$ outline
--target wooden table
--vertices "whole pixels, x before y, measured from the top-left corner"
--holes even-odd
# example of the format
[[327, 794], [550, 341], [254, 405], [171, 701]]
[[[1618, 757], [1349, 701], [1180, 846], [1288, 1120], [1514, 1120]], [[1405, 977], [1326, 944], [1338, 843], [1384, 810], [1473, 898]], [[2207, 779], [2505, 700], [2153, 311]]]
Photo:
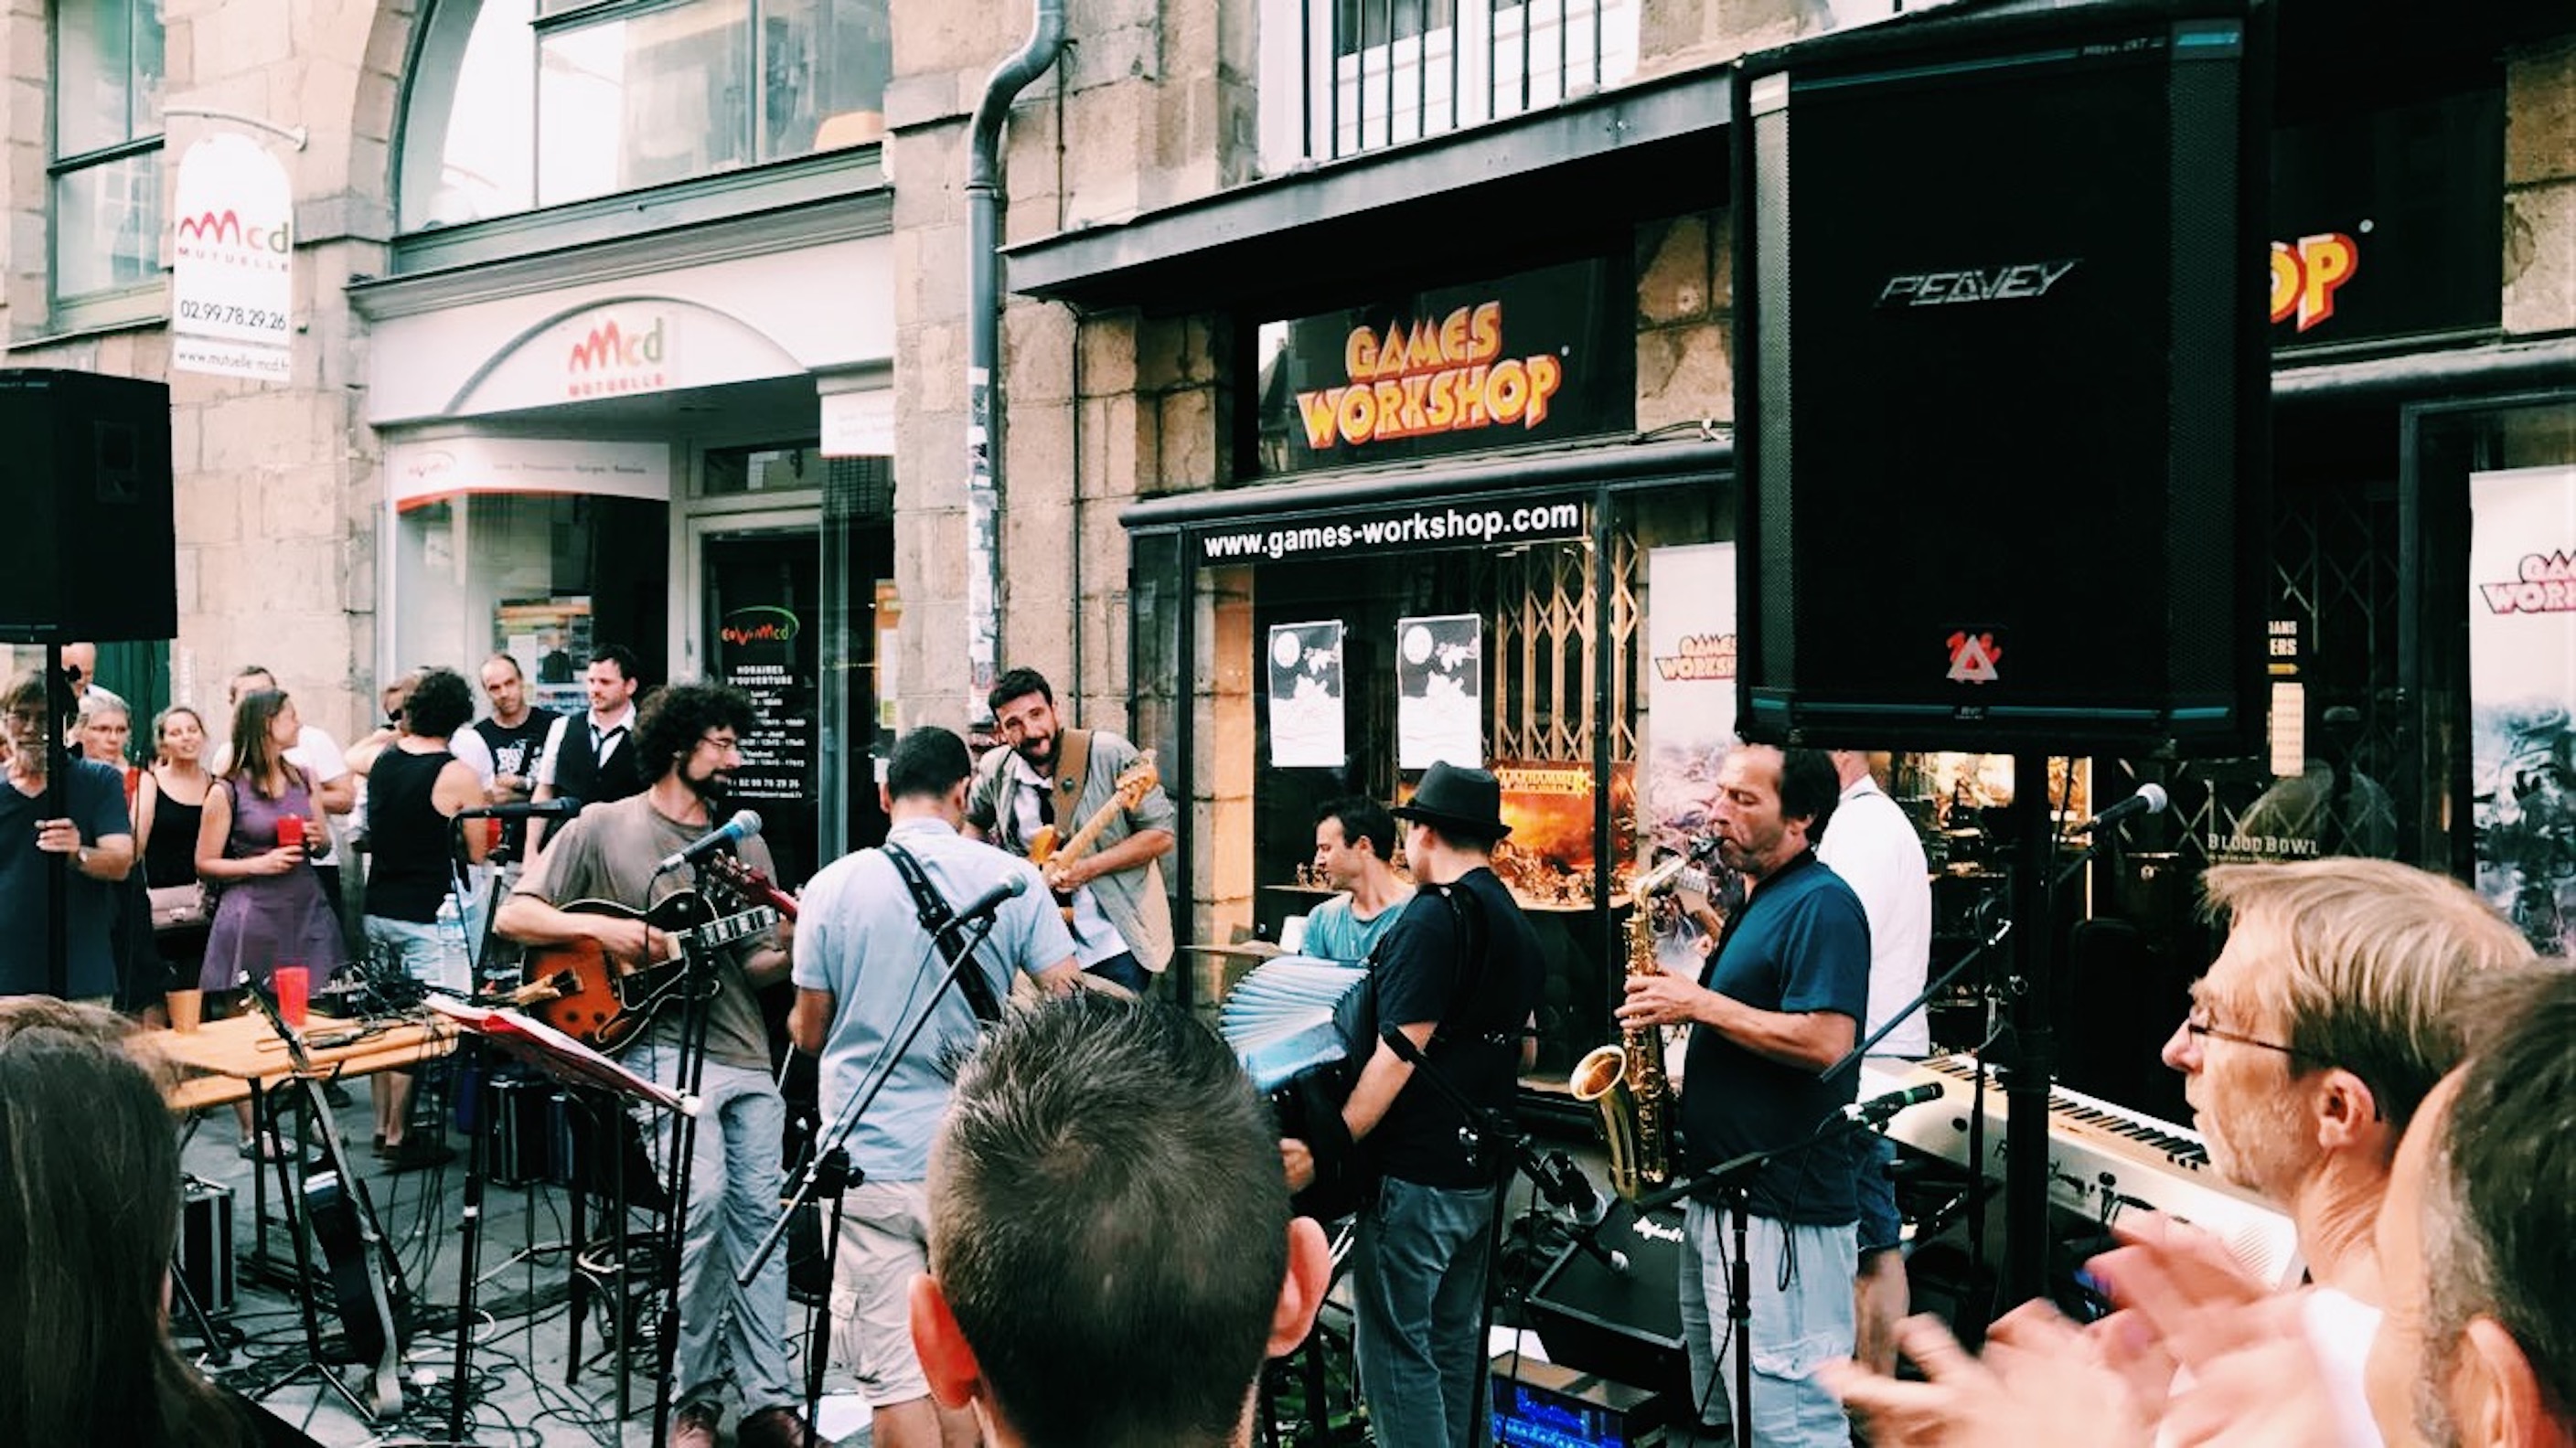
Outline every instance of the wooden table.
[[[243, 1101], [252, 1103], [255, 1142], [265, 1135], [265, 1095], [297, 1079], [294, 1063], [285, 1043], [257, 1011], [209, 1023], [188, 1034], [162, 1028], [140, 1033], [149, 1048], [186, 1075], [165, 1096], [174, 1112]], [[411, 1068], [453, 1052], [459, 1029], [439, 1018], [372, 1026], [314, 1014], [303, 1028], [307, 1057], [317, 1078], [327, 1080]], [[271, 1260], [267, 1251], [267, 1174], [263, 1167], [276, 1166], [281, 1199], [301, 1259], [304, 1255], [295, 1185], [286, 1178], [286, 1162], [253, 1161], [253, 1246], [242, 1254], [250, 1271], [284, 1275], [287, 1265]], [[299, 1259], [293, 1277], [301, 1282], [306, 1265]]]

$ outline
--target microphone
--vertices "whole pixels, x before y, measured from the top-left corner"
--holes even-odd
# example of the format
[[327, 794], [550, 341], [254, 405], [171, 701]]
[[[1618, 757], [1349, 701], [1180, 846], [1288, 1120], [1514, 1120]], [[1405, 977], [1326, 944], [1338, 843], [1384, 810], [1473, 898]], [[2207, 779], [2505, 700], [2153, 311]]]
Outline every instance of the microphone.
[[1627, 1254], [1599, 1243], [1595, 1234], [1608, 1213], [1609, 1203], [1561, 1149], [1542, 1156], [1526, 1153], [1523, 1159], [1542, 1197], [1574, 1218], [1578, 1243], [1615, 1275], [1626, 1276], [1631, 1268]]
[[752, 810], [744, 809], [737, 812], [728, 822], [661, 860], [656, 868], [656, 875], [670, 872], [695, 863], [759, 834], [762, 828], [761, 817]]
[[1898, 1091], [1886, 1093], [1866, 1101], [1855, 1102], [1839, 1109], [1843, 1121], [1874, 1127], [1882, 1125], [1904, 1110], [1916, 1105], [1939, 1100], [1943, 1094], [1943, 1088], [1936, 1083], [1926, 1083]]
[[584, 807], [584, 801], [570, 796], [562, 796], [547, 801], [505, 804], [461, 810], [452, 818], [471, 819], [483, 818], [507, 820], [569, 818], [578, 814]]
[[1026, 893], [1030, 885], [1026, 875], [1014, 872], [995, 884], [955, 913], [942, 929], [943, 934], [978, 918], [993, 914], [1007, 901]]
[[2136, 792], [2078, 826], [2075, 833], [2084, 834], [2101, 832], [2135, 816], [2161, 814], [2169, 805], [2169, 796], [2163, 786], [2151, 782], [2140, 785]]

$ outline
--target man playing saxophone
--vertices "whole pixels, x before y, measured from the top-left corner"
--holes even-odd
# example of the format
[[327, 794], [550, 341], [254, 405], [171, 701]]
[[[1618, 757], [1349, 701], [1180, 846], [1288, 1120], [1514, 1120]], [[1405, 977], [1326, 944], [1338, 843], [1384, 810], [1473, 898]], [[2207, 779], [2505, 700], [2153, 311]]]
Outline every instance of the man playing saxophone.
[[[1679, 1105], [1688, 1167], [1702, 1169], [1747, 1153], [1792, 1148], [1856, 1095], [1856, 1075], [1818, 1076], [1852, 1048], [1868, 1003], [1869, 922], [1854, 891], [1814, 857], [1840, 793], [1834, 765], [1822, 751], [1741, 745], [1722, 765], [1715, 823], [1722, 859], [1747, 880], [1747, 903], [1733, 915], [1700, 983], [1655, 971], [1629, 975], [1622, 1029], [1694, 1024]], [[1837, 1398], [1815, 1379], [1819, 1366], [1852, 1351], [1856, 1210], [1852, 1147], [1839, 1139], [1812, 1150], [1788, 1152], [1748, 1182], [1752, 1403], [1731, 1405], [1736, 1444], [1780, 1448], [1848, 1445], [1848, 1427]], [[1690, 1202], [1681, 1254], [1681, 1313], [1701, 1425], [1715, 1427], [1724, 1373], [1711, 1323], [1725, 1321], [1726, 1259], [1719, 1240], [1724, 1214], [1708, 1201]]]

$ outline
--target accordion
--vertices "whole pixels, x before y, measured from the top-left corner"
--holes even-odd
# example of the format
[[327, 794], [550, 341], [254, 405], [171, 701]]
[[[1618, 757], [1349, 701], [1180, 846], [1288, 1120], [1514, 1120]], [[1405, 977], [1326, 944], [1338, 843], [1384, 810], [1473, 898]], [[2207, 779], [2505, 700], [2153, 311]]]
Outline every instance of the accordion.
[[1293, 1200], [1298, 1214], [1329, 1220], [1352, 1213], [1373, 1196], [1374, 1173], [1345, 1133], [1341, 1113], [1375, 1040], [1375, 999], [1366, 968], [1306, 957], [1282, 956], [1261, 964], [1233, 988], [1219, 1008], [1219, 1030], [1275, 1113], [1282, 1136], [1309, 1142], [1316, 1159], [1316, 1181]]

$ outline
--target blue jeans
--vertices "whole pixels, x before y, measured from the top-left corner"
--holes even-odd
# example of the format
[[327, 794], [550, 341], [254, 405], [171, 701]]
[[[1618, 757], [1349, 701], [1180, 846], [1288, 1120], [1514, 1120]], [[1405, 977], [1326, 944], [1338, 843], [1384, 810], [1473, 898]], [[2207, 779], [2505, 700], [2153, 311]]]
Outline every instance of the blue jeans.
[[1857, 1240], [1860, 1254], [1867, 1255], [1896, 1248], [1902, 1244], [1903, 1221], [1896, 1200], [1892, 1171], [1896, 1156], [1896, 1144], [1881, 1135], [1865, 1135], [1859, 1139], [1856, 1190], [1858, 1207]]
[[[716, 1402], [728, 1381], [740, 1393], [745, 1415], [771, 1407], [800, 1406], [802, 1397], [787, 1356], [787, 1253], [776, 1252], [748, 1288], [736, 1286], [736, 1275], [779, 1213], [784, 1105], [767, 1073], [709, 1058], [704, 1065], [690, 1171], [688, 1211], [680, 1265], [680, 1333], [676, 1361], [678, 1403]], [[638, 1045], [626, 1065], [664, 1085], [676, 1084], [676, 1050], [662, 1038]], [[655, 1111], [647, 1124], [657, 1172], [667, 1168], [677, 1113]]]
[[1140, 998], [1146, 995], [1152, 983], [1152, 974], [1139, 963], [1132, 953], [1123, 952], [1085, 968], [1084, 973], [1105, 979], [1128, 990]]
[[1475, 1411], [1478, 1377], [1485, 1371], [1486, 1351], [1480, 1336], [1496, 1192], [1492, 1185], [1460, 1190], [1434, 1187], [1388, 1178], [1374, 1204], [1361, 1213], [1351, 1281], [1356, 1323], [1354, 1357], [1378, 1448], [1475, 1448], [1485, 1437]]
[[369, 946], [384, 962], [399, 968], [415, 981], [461, 993], [470, 993], [473, 984], [467, 944], [454, 921], [421, 923], [370, 915], [364, 918], [364, 933]]
[[[1854, 1226], [1795, 1226], [1754, 1215], [1748, 1220], [1747, 1255], [1750, 1265], [1751, 1431], [1735, 1435], [1741, 1448], [1849, 1448], [1849, 1427], [1841, 1402], [1814, 1377], [1820, 1364], [1853, 1352], [1857, 1246]], [[1717, 1409], [1731, 1403], [1735, 1378], [1726, 1312], [1731, 1226], [1723, 1209], [1695, 1200], [1687, 1208], [1681, 1251], [1680, 1309], [1692, 1380], [1703, 1423], [1747, 1421], [1740, 1407], [1722, 1415]]]

